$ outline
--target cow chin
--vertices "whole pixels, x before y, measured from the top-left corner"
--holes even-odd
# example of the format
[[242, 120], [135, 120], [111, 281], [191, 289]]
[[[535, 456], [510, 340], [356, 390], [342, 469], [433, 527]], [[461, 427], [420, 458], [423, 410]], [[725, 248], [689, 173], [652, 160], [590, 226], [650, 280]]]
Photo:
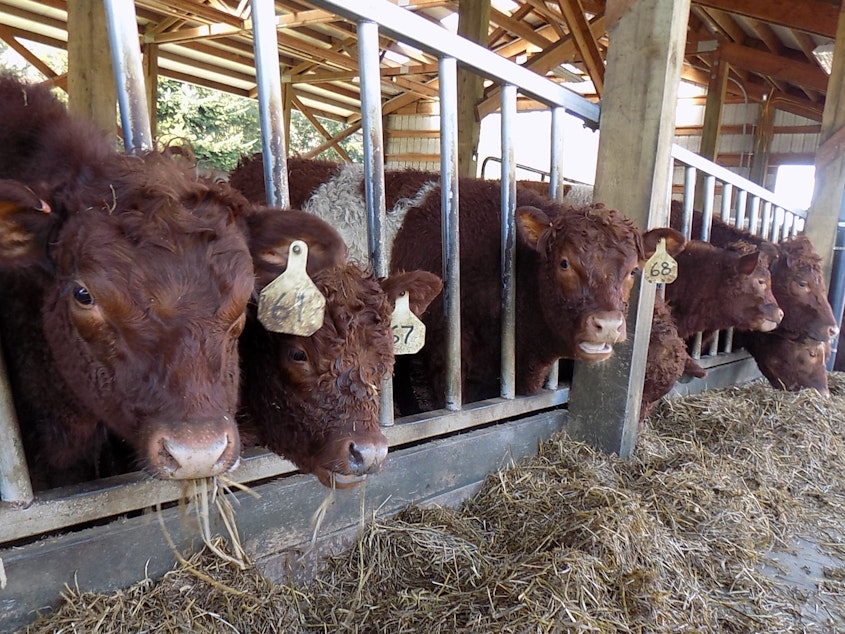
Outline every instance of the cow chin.
[[357, 475], [342, 474], [322, 467], [317, 467], [313, 473], [317, 477], [321, 484], [329, 488], [338, 489], [347, 489], [354, 488], [367, 480], [367, 474]]
[[756, 330], [763, 332], [770, 332], [777, 328], [779, 324], [775, 321], [771, 320], [764, 320], [757, 326]]

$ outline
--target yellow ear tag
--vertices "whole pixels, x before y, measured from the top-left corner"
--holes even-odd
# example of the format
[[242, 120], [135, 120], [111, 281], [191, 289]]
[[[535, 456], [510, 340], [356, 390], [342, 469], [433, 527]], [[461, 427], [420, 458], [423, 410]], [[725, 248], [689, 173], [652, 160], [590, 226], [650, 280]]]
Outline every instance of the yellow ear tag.
[[395, 355], [410, 354], [418, 352], [423, 346], [425, 342], [425, 325], [410, 309], [408, 292], [404, 291], [397, 298], [395, 307], [391, 317], [391, 326], [393, 337]]
[[304, 241], [297, 240], [290, 245], [286, 270], [261, 291], [258, 304], [258, 319], [268, 331], [304, 336], [310, 336], [323, 325], [326, 299], [306, 273], [308, 248]]
[[646, 261], [644, 268], [645, 277], [649, 282], [667, 284], [671, 283], [677, 278], [678, 272], [678, 266], [676, 260], [666, 251], [665, 244], [665, 238], [660, 238], [654, 254]]

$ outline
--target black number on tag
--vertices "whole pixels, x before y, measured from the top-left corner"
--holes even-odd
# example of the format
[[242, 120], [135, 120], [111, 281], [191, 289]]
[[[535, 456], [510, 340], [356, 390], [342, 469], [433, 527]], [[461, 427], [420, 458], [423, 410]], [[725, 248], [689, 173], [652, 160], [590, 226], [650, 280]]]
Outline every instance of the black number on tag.
[[[407, 345], [411, 336], [414, 331], [414, 325], [393, 325], [392, 328], [394, 345], [399, 344], [401, 340], [403, 344]], [[405, 333], [404, 340], [402, 339], [401, 334], [397, 331], [400, 329], [404, 329], [408, 332]]]
[[672, 267], [669, 262], [661, 262], [653, 264], [650, 270], [651, 277], [659, 277], [657, 276], [665, 277], [671, 275], [672, 271]]

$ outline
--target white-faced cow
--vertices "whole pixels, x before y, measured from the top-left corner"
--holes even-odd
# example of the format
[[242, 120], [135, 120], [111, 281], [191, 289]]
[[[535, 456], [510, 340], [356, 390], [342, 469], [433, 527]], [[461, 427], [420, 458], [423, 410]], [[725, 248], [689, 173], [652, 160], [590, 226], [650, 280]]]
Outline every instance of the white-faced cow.
[[[651, 230], [643, 237], [629, 218], [600, 204], [577, 208], [562, 205], [521, 187], [517, 193], [519, 238], [516, 251], [516, 388], [521, 395], [539, 392], [552, 363], [562, 357], [601, 362], [612, 354], [614, 344], [626, 338], [625, 314], [634, 276], [661, 236], [683, 243], [679, 232], [666, 229]], [[472, 401], [494, 395], [498, 392], [500, 319], [500, 184], [477, 179], [460, 179], [462, 346], [464, 401]], [[385, 173], [387, 212], [386, 231], [391, 271], [426, 270], [442, 276], [439, 175], [415, 170], [392, 170]], [[350, 246], [351, 257], [365, 258], [366, 249], [355, 250], [365, 232], [363, 172], [360, 166], [288, 159], [291, 205], [328, 217]], [[433, 405], [443, 406], [446, 322], [441, 297], [426, 311], [427, 342], [422, 352], [439, 401]], [[253, 200], [262, 199], [264, 190], [260, 155], [242, 160], [229, 182]]]

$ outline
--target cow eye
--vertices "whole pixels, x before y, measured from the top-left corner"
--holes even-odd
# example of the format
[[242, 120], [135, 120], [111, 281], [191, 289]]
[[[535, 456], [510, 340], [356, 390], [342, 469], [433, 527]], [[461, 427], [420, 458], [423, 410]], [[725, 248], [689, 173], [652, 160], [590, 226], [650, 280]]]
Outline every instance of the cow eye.
[[303, 362], [307, 361], [307, 357], [306, 353], [302, 350], [297, 348], [294, 348], [289, 351], [288, 355], [291, 360], [297, 362]]
[[88, 289], [78, 283], [74, 288], [73, 292], [73, 296], [76, 301], [80, 304], [84, 306], [91, 306], [94, 304], [94, 300]]
[[570, 267], [570, 263], [569, 265], [568, 259], [565, 258], [560, 261], [560, 265], [559, 265], [562, 270], [568, 270]]
[[631, 272], [631, 276], [635, 278], [638, 274], [639, 276], [640, 271], [639, 267], [635, 267]]
[[797, 283], [800, 288], [804, 289], [808, 288], [809, 285], [807, 281], [803, 280], [798, 280]]

